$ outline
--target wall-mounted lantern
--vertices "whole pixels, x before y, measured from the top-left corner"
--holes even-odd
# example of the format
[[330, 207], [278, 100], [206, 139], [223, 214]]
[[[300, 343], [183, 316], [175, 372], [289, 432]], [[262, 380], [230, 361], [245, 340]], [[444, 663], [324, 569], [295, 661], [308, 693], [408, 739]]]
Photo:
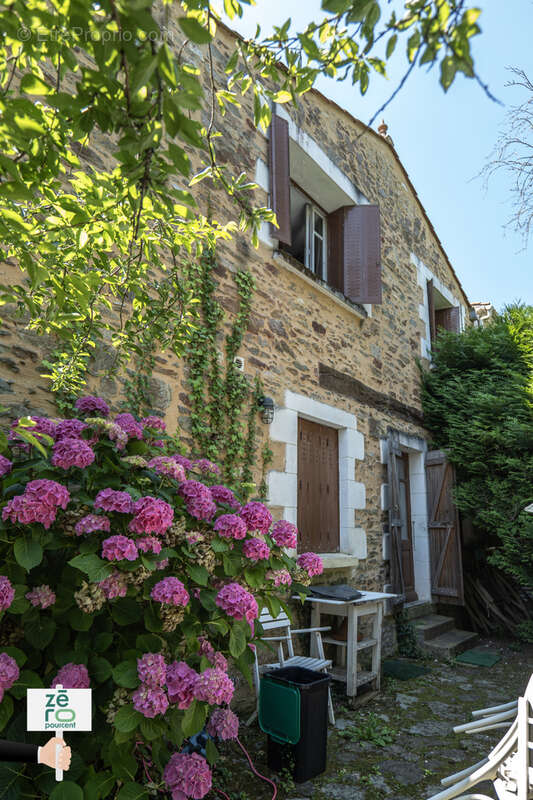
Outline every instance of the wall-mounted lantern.
[[273, 399], [269, 397], [263, 396], [258, 400], [258, 404], [260, 408], [261, 417], [263, 424], [272, 424], [274, 417], [274, 410], [275, 408]]

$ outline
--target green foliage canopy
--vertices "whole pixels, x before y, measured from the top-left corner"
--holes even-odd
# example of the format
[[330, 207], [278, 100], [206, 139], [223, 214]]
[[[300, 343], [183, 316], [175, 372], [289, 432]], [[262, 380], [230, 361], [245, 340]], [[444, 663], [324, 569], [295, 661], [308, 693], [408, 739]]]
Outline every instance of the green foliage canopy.
[[[180, 355], [195, 320], [194, 297], [181, 272], [182, 259], [229, 236], [236, 227], [250, 231], [255, 244], [260, 223], [275, 219], [268, 208], [254, 206], [248, 177], [216, 162], [216, 143], [220, 118], [230, 106], [239, 106], [246, 95], [253, 95], [254, 124], [267, 129], [271, 102], [297, 102], [322, 72], [339, 81], [348, 78], [366, 93], [371, 73], [386, 74], [386, 63], [401, 38], [406, 44], [407, 75], [415, 65], [440, 63], [442, 88], [448, 89], [458, 71], [475, 78], [469, 40], [478, 33], [479, 11], [463, 0], [419, 0], [405, 3], [403, 15], [383, 20], [381, 4], [375, 0], [323, 0], [324, 19], [294, 33], [289, 19], [267, 37], [236, 41], [222, 81], [214, 66], [213, 45], [218, 19], [208, 0], [184, 0], [179, 4], [154, 4], [148, 0], [7, 0], [0, 12], [0, 254], [25, 271], [27, 282], [4, 291], [2, 299], [15, 304], [36, 332], [56, 335], [62, 342], [50, 374], [53, 388], [75, 392], [83, 383], [87, 360], [107, 330], [116, 352], [115, 368], [146, 351], [149, 340]], [[231, 197], [236, 207], [235, 220], [210, 220], [198, 213], [194, 186], [208, 177]], [[251, 0], [223, 0], [225, 18], [241, 17]], [[93, 154], [106, 152], [106, 165]]]
[[485, 536], [490, 544], [489, 560], [512, 576], [522, 585], [531, 585], [533, 578], [533, 516], [522, 511], [533, 499], [533, 306], [516, 305], [506, 309], [500, 318], [483, 328], [470, 328], [459, 335], [442, 333], [436, 344], [432, 368], [423, 374], [423, 403], [426, 425], [432, 433], [435, 445], [445, 451], [456, 469], [457, 483], [455, 495], [459, 509], [472, 520], [479, 533]]

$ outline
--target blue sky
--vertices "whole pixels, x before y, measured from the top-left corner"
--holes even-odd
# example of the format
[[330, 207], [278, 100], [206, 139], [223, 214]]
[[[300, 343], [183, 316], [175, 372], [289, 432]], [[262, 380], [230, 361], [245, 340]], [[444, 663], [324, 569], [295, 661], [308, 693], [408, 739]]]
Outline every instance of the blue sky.
[[[477, 176], [488, 158], [505, 121], [506, 108], [490, 101], [476, 83], [459, 75], [446, 95], [440, 88], [436, 69], [427, 73], [424, 68], [416, 71], [383, 115], [398, 153], [438, 234], [471, 302], [490, 300], [497, 309], [517, 299], [533, 304], [533, 239], [524, 253], [522, 239], [504, 226], [511, 214], [510, 181], [502, 175], [492, 178], [487, 189]], [[508, 106], [526, 100], [525, 90], [504, 87], [511, 78], [507, 66], [521, 67], [533, 78], [533, 49], [531, 45], [531, 31], [533, 27], [533, 1], [524, 0], [502, 3], [497, 0], [480, 0], [482, 34], [473, 41], [473, 51], [478, 71], [493, 93]], [[317, 88], [366, 123], [390, 94], [405, 69], [405, 61], [397, 57], [399, 45], [387, 80], [375, 75], [365, 97], [347, 82], [338, 84], [327, 78], [320, 79]], [[310, 19], [321, 19], [320, 0], [257, 0], [256, 8], [246, 9], [244, 19], [232, 24], [244, 35], [253, 35], [257, 22], [265, 34], [290, 16], [299, 30]]]

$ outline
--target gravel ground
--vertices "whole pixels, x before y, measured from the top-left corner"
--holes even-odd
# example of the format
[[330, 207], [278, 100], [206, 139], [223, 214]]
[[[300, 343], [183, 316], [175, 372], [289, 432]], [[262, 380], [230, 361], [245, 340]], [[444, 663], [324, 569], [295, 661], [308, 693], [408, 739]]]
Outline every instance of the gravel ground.
[[[430, 674], [404, 681], [384, 679], [379, 695], [360, 707], [352, 710], [341, 690], [342, 684], [335, 684], [336, 727], [329, 726], [328, 745], [328, 766], [326, 772], [312, 781], [295, 785], [289, 775], [271, 774], [266, 765], [266, 738], [255, 723], [251, 728], [241, 727], [241, 739], [249, 751], [258, 770], [278, 783], [278, 800], [424, 800], [441, 790], [440, 779], [482, 759], [502, 736], [505, 730], [462, 737], [453, 733], [453, 726], [471, 720], [471, 710], [511, 701], [523, 691], [533, 670], [533, 646], [527, 645], [517, 651], [504, 642], [482, 641], [477, 645], [499, 653], [502, 659], [492, 668], [476, 667], [450, 662], [426, 661]], [[234, 743], [225, 743], [215, 775], [215, 785], [223, 789], [232, 800], [271, 800], [272, 788], [251, 774], [242, 753]], [[478, 790], [496, 799], [491, 783], [479, 785]]]

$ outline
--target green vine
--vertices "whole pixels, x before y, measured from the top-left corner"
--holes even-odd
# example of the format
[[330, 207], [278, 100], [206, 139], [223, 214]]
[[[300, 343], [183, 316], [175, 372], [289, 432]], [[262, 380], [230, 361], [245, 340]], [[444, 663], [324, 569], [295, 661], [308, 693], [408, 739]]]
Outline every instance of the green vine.
[[269, 445], [268, 438], [263, 447], [261, 453], [261, 480], [259, 488], [259, 498], [262, 500], [266, 500], [268, 495], [268, 488], [266, 480], [267, 471], [273, 459], [273, 452]]
[[403, 608], [394, 614], [394, 618], [395, 622], [397, 639], [398, 654], [408, 658], [420, 658], [424, 655], [417, 638], [415, 627]]
[[124, 393], [126, 397], [128, 409], [139, 417], [150, 411], [150, 400], [149, 391], [150, 379], [152, 375], [155, 364], [155, 340], [148, 343], [144, 352], [137, 357], [135, 367], [128, 375], [124, 382]]
[[229, 331], [225, 338], [225, 364], [221, 365], [221, 356], [218, 344], [224, 313], [221, 305], [216, 298], [217, 283], [213, 276], [216, 259], [214, 248], [204, 249], [200, 258], [190, 266], [191, 291], [200, 301], [199, 313], [200, 321], [193, 333], [185, 352], [191, 408], [191, 427], [192, 449], [195, 454], [206, 456], [221, 463], [224, 479], [231, 484], [239, 484], [247, 496], [253, 488], [253, 467], [257, 449], [257, 425], [258, 401], [264, 392], [260, 381], [257, 377], [252, 390], [247, 379], [235, 364], [249, 321], [254, 285], [253, 275], [241, 270], [233, 275], [240, 304]]

